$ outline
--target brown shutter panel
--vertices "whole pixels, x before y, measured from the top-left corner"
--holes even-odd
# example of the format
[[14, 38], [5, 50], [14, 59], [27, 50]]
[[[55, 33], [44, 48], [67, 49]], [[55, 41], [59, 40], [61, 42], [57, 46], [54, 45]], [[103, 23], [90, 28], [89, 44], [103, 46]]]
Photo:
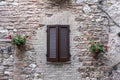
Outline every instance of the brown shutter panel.
[[47, 61], [56, 62], [58, 61], [58, 27], [54, 26], [47, 26]]
[[69, 45], [69, 25], [61, 25], [63, 26], [59, 26], [59, 61], [62, 62], [69, 61], [70, 59]]

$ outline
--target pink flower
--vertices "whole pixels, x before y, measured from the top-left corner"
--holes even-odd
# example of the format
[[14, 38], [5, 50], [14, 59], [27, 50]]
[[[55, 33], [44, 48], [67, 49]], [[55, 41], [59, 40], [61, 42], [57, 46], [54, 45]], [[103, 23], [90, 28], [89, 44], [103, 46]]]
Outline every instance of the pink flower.
[[26, 36], [26, 38], [29, 38], [29, 36]]
[[4, 38], [8, 39], [12, 39], [12, 37], [13, 36], [9, 35]]
[[110, 46], [105, 46], [106, 51], [108, 51], [109, 47]]
[[96, 44], [98, 42], [93, 42]]

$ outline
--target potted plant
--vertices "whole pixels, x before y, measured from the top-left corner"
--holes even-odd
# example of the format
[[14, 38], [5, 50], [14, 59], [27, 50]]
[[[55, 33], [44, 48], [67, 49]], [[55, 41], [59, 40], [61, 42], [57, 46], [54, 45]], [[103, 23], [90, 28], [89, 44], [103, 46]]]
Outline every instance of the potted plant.
[[93, 54], [94, 52], [94, 58], [97, 59], [98, 59], [98, 55], [101, 53], [105, 53], [106, 51], [106, 45], [105, 47], [102, 43], [98, 42], [91, 41], [90, 44], [90, 48], [89, 46], [90, 52], [91, 50]]
[[26, 36], [25, 35], [17, 34], [13, 36], [11, 42], [12, 40], [12, 43], [16, 45], [18, 47], [25, 45], [26, 41]]

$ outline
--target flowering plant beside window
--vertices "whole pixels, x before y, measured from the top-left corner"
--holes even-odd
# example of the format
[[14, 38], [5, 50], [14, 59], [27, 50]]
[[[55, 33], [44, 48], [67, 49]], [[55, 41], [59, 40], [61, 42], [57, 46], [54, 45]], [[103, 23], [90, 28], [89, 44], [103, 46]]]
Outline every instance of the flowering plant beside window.
[[25, 45], [26, 40], [26, 36], [24, 35], [16, 34], [18, 35], [13, 36], [12, 41], [12, 43], [17, 45], [18, 46]]
[[102, 43], [98, 42], [91, 41], [89, 49], [90, 49], [90, 52], [91, 50], [94, 54], [94, 58], [97, 58], [100, 53], [105, 53], [108, 49], [108, 47], [103, 45]]
[[11, 36], [13, 35], [9, 35], [5, 38], [10, 39], [11, 39], [11, 42], [16, 45], [18, 46], [25, 45], [27, 36], [25, 35], [17, 34], [15, 35]]
[[93, 52], [98, 53], [103, 52], [104, 54], [106, 50], [104, 45], [99, 42], [97, 42], [91, 41], [90, 46], [90, 50]]

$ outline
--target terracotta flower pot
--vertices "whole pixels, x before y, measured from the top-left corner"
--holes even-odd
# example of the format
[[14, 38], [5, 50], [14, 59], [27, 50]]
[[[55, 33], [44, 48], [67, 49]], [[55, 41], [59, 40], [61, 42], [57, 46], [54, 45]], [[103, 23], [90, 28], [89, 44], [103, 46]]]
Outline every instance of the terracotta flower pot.
[[16, 47], [18, 48], [18, 49], [22, 51], [24, 51], [26, 47], [25, 45], [20, 45]]
[[93, 58], [96, 59], [98, 59], [98, 55], [100, 55], [98, 53], [94, 53], [94, 54]]
[[93, 57], [94, 59], [98, 59], [99, 58], [99, 54], [102, 52], [99, 50], [95, 51], [97, 52], [92, 52], [94, 53]]

